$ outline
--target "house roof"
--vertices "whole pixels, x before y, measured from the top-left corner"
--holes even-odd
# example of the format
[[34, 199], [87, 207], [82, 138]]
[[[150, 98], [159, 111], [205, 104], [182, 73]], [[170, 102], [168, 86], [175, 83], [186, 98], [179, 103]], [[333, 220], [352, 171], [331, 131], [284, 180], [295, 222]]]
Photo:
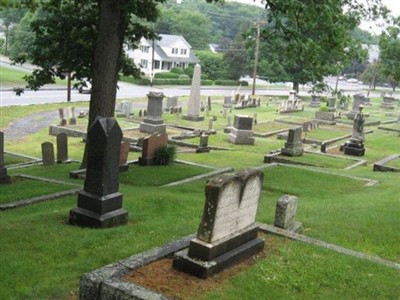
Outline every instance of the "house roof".
[[160, 34], [159, 33], [160, 40], [156, 40], [156, 44], [162, 47], [173, 47], [171, 46], [180, 41], [181, 41], [186, 44], [186, 46], [190, 49], [192, 48], [188, 42], [187, 42], [183, 36], [178, 35]]

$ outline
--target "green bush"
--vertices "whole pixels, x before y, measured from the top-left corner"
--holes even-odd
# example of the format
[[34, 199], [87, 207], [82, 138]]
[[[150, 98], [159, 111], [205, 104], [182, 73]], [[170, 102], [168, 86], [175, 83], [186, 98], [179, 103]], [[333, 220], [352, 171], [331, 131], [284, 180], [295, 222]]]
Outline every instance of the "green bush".
[[191, 84], [191, 80], [189, 79], [180, 79], [176, 78], [164, 79], [156, 78], [153, 80], [153, 84], [156, 85], [189, 85]]
[[210, 77], [206, 74], [201, 74], [201, 79], [204, 80], [208, 80], [209, 78]]
[[183, 79], [190, 79], [189, 75], [185, 74], [180, 74], [182, 75], [179, 75], [178, 79], [182, 80]]
[[319, 109], [319, 111], [324, 112], [329, 112], [329, 110], [327, 106], [321, 106]]
[[240, 81], [238, 82], [242, 85], [240, 86], [247, 86], [250, 84], [246, 81]]
[[136, 78], [134, 78], [130, 76], [121, 76], [121, 80], [126, 82], [133, 83], [139, 85], [150, 85], [150, 79], [146, 77]]
[[180, 75], [176, 73], [166, 72], [162, 72], [158, 73], [155, 73], [154, 78], [160, 78], [167, 79], [174, 78], [178, 78]]
[[[215, 80], [215, 85], [228, 86], [236, 86], [240, 85], [244, 86], [243, 81], [241, 83], [241, 81], [229, 80]], [[246, 86], [248, 85], [246, 81], [244, 81], [247, 85]]]
[[174, 161], [176, 156], [176, 146], [174, 145], [166, 145], [168, 146], [161, 147], [156, 150], [154, 157], [154, 164], [157, 165], [167, 165]]
[[181, 74], [185, 74], [183, 69], [181, 68], [173, 68], [169, 71], [172, 73]]
[[214, 84], [214, 81], [212, 80], [201, 80], [201, 85], [205, 86], [209, 86]]
[[189, 66], [188, 68], [184, 69], [184, 73], [190, 77], [191, 79], [193, 76], [194, 69], [193, 66]]

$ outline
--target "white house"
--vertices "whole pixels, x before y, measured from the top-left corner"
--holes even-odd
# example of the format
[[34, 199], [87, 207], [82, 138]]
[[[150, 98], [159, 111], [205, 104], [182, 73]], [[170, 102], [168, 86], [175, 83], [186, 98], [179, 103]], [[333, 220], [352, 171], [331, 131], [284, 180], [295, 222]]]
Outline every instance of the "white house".
[[174, 68], [186, 68], [191, 64], [195, 64], [199, 62], [199, 59], [194, 55], [188, 42], [181, 36], [175, 35], [159, 34], [160, 40], [148, 40], [144, 38], [141, 39], [138, 49], [127, 51], [129, 57], [133, 59], [136, 65], [140, 67], [145, 74], [150, 75], [160, 72], [166, 72]]

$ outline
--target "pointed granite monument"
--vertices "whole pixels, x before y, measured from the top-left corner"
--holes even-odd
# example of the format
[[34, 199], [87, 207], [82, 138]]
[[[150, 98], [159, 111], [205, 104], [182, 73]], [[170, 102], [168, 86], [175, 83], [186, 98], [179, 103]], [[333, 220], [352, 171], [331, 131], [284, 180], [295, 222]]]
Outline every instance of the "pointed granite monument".
[[86, 177], [84, 185], [84, 190], [79, 192], [78, 197], [78, 206], [70, 211], [69, 223], [85, 227], [105, 228], [117, 226], [126, 224], [128, 220], [128, 212], [122, 208], [122, 200], [123, 196], [119, 191], [119, 183], [118, 179], [119, 167], [120, 149], [122, 137], [122, 131], [118, 124], [114, 118], [108, 118], [98, 117], [88, 131], [88, 147]]
[[188, 104], [188, 111], [187, 115], [182, 116], [185, 120], [198, 121], [203, 121], [204, 117], [200, 115], [200, 99], [201, 77], [201, 68], [199, 64], [196, 64], [193, 74], [192, 83], [189, 101]]

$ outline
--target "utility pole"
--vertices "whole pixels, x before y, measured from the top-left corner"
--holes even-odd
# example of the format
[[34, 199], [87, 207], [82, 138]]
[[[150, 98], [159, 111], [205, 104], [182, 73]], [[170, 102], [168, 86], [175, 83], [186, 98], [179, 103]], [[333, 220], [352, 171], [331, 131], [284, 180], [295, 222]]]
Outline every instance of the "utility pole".
[[[151, 70], [151, 87], [153, 86], [154, 70], [154, 55], [155, 51], [154, 47], [155, 47], [154, 37], [153, 36], [152, 43], [152, 55]], [[154, 28], [153, 29], [154, 31]]]
[[260, 25], [264, 23], [265, 22], [259, 21], [255, 23], [256, 29], [256, 37], [255, 56], [254, 63], [253, 78], [252, 95], [255, 95], [255, 91], [257, 72], [259, 56], [259, 52], [260, 34]]

